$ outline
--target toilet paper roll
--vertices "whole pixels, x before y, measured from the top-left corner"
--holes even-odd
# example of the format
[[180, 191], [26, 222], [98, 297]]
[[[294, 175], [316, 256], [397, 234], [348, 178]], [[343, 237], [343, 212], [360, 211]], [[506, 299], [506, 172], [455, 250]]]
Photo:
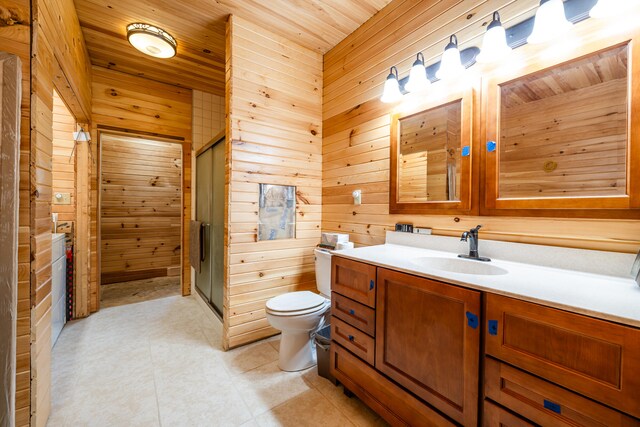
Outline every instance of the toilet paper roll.
[[355, 248], [354, 247], [354, 243], [352, 242], [338, 242], [336, 245], [336, 250], [351, 249]]

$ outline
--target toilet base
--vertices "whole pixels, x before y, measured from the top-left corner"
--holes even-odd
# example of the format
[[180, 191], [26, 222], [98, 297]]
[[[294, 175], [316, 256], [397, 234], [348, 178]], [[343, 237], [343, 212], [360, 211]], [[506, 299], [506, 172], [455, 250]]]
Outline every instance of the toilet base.
[[281, 337], [279, 353], [279, 363], [278, 365], [281, 370], [291, 372], [303, 370], [311, 367], [317, 365], [316, 351], [315, 346], [309, 332], [305, 331], [287, 332], [283, 331]]

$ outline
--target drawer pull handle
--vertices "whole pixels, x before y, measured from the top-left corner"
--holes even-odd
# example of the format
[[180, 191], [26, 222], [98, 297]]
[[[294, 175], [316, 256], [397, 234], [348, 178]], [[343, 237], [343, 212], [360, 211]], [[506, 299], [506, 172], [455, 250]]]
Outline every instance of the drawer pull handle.
[[489, 320], [488, 323], [488, 331], [490, 335], [492, 335], [496, 336], [498, 333], [498, 321], [496, 320]]
[[561, 412], [561, 406], [558, 404], [545, 399], [544, 402], [544, 408], [548, 409], [556, 413], [560, 414]]
[[369, 289], [370, 291], [373, 290], [375, 285], [374, 280], [370, 280]]
[[355, 311], [352, 309], [350, 309], [349, 312], [350, 315], [355, 315]]
[[352, 335], [348, 335], [349, 342], [350, 341], [354, 341], [355, 337]]
[[479, 321], [478, 320], [478, 316], [475, 314], [467, 310], [466, 315], [467, 319], [467, 323], [472, 329], [476, 329], [478, 326]]

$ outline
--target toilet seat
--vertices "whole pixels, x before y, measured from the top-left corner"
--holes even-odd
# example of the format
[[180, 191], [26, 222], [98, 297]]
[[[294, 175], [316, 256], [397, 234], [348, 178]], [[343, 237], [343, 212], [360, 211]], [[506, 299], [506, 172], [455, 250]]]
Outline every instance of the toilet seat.
[[299, 291], [284, 294], [270, 299], [266, 304], [266, 311], [275, 316], [297, 316], [314, 313], [321, 310], [325, 309], [330, 303], [327, 299], [315, 293], [308, 291]]

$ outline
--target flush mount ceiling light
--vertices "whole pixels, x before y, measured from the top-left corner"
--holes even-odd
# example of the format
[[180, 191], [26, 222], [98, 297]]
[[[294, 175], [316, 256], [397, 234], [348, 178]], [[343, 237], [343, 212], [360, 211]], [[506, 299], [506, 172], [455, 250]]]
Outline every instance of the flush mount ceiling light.
[[399, 87], [398, 74], [397, 68], [394, 66], [390, 68], [390, 73], [387, 78], [385, 82], [383, 94], [380, 100], [384, 103], [394, 103], [402, 100], [402, 94]]
[[127, 26], [127, 38], [130, 44], [142, 53], [158, 58], [170, 58], [176, 55], [177, 42], [172, 36], [160, 28], [152, 25], [141, 23], [132, 23]]
[[464, 72], [465, 68], [462, 64], [461, 59], [460, 52], [458, 48], [458, 41], [456, 35], [451, 35], [450, 40], [446, 47], [442, 57], [439, 70], [436, 73], [436, 78], [441, 80], [459, 77]]
[[422, 53], [418, 53], [416, 61], [414, 62], [409, 75], [409, 79], [404, 88], [409, 92], [418, 92], [426, 90], [430, 85], [431, 83], [427, 76], [426, 70], [424, 62], [424, 57]]
[[533, 44], [543, 43], [552, 40], [558, 40], [563, 35], [572, 27], [572, 23], [567, 20], [564, 9], [564, 5], [562, 0], [541, 0], [539, 8], [536, 12], [532, 34], [528, 37], [527, 42]]
[[493, 13], [493, 18], [487, 29], [483, 39], [483, 43], [481, 51], [477, 58], [478, 62], [486, 63], [495, 62], [507, 56], [512, 50], [507, 44], [506, 33], [504, 28], [501, 23], [499, 14], [497, 11]]

